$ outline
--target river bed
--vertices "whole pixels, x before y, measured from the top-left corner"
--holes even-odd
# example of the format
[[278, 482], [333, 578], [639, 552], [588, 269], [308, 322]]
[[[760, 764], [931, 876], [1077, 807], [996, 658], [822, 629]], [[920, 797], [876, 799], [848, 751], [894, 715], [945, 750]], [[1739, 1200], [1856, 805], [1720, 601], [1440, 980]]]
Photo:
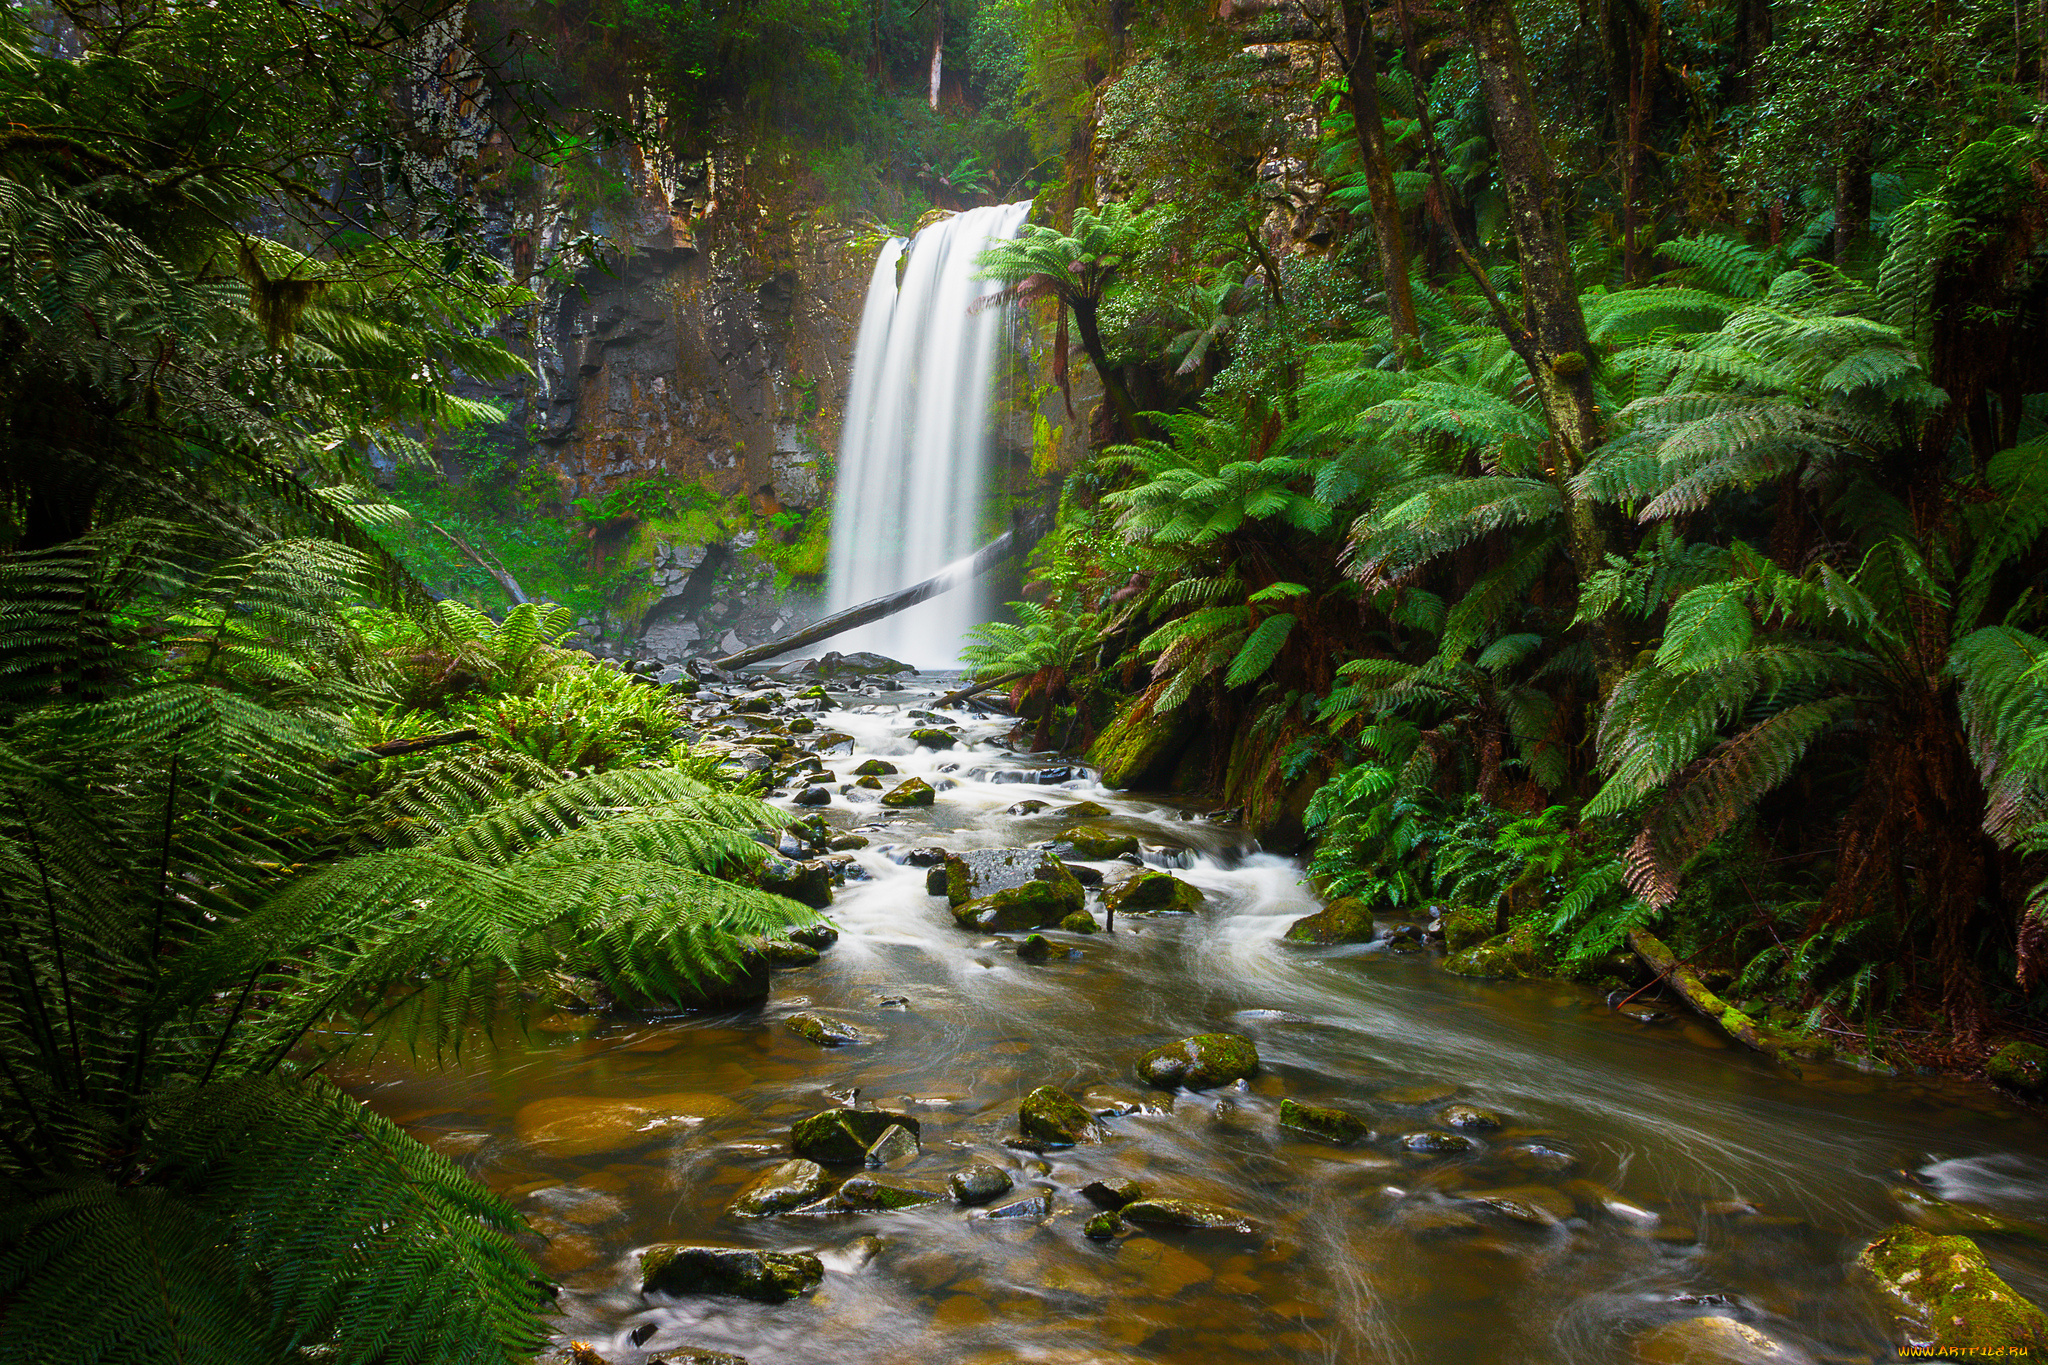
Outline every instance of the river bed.
[[[2048, 1213], [2048, 1142], [2036, 1117], [1959, 1081], [1868, 1076], [1832, 1063], [1793, 1070], [1747, 1055], [1685, 1017], [1639, 1024], [1575, 985], [1473, 982], [1440, 971], [1437, 952], [1388, 941], [1332, 950], [1281, 942], [1288, 924], [1318, 907], [1293, 860], [1251, 851], [1240, 831], [1162, 797], [1104, 791], [1085, 774], [1050, 783], [1023, 780], [1065, 761], [1007, 752], [1008, 720], [949, 713], [962, 747], [927, 751], [906, 738], [933, 691], [841, 695], [814, 723], [856, 742], [824, 757], [843, 781], [869, 756], [945, 787], [932, 808], [892, 811], [835, 785], [826, 820], [871, 839], [828, 913], [842, 935], [816, 965], [779, 971], [763, 1007], [652, 1023], [558, 1014], [434, 1072], [385, 1059], [346, 1078], [358, 1093], [510, 1197], [548, 1240], [539, 1260], [561, 1286], [559, 1330], [624, 1365], [694, 1347], [734, 1351], [756, 1365], [880, 1365], [884, 1362], [1444, 1362], [1451, 1365], [1628, 1361], [1633, 1340], [1662, 1321], [1705, 1314], [1737, 1317], [1785, 1345], [1788, 1361], [1867, 1362], [1894, 1359], [1876, 1304], [1845, 1270], [1863, 1240], [1898, 1218], [1886, 1190], [1905, 1178], [2013, 1217]], [[1060, 951], [1040, 964], [1019, 960], [1016, 940], [961, 929], [900, 846], [1017, 847], [1049, 841], [1082, 799], [1208, 898], [1196, 915], [1119, 916], [1114, 934], [1047, 933]], [[1001, 1220], [945, 1202], [899, 1212], [737, 1219], [725, 1210], [740, 1189], [788, 1157], [791, 1122], [857, 1097], [917, 1116], [923, 1151], [888, 1179], [935, 1190], [973, 1161], [1002, 1167], [1021, 1195], [1046, 1194], [1050, 1216]], [[787, 1304], [641, 1295], [635, 1250], [669, 1240], [816, 1252], [828, 1271], [819, 1289]], [[1244, 1211], [1263, 1227], [1257, 1238], [1133, 1229], [1106, 1243], [1083, 1237], [1088, 1182], [1114, 1178]], [[1132, 1071], [1145, 1048], [1217, 1029], [1254, 1038], [1263, 1064], [1248, 1082], [1203, 1093], [1150, 1090]], [[1039, 1153], [1013, 1148], [1020, 1098], [1050, 1083], [1105, 1114], [1103, 1142]], [[1452, 1101], [1491, 1110], [1505, 1123], [1453, 1156], [1417, 1155], [1401, 1145]], [[1278, 1126], [1281, 1099], [1344, 1107], [1371, 1120], [1375, 1140], [1340, 1148]], [[2037, 1302], [2048, 1296], [2048, 1257], [2025, 1246], [1985, 1242], [1996, 1268]], [[664, 1119], [564, 1139], [561, 1116], [629, 1100]], [[861, 1030], [861, 1045], [822, 1050], [785, 1027], [797, 1011], [816, 1011]], [[1027, 798], [1053, 809], [1008, 815]]]

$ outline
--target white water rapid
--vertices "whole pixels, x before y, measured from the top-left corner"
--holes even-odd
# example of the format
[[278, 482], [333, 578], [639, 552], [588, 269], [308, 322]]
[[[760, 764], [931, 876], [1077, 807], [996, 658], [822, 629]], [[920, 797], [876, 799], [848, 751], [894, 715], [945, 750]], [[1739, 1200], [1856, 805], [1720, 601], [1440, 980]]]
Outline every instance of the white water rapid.
[[[894, 238], [880, 252], [866, 297], [840, 451], [827, 610], [847, 608], [920, 581], [976, 550], [987, 537], [981, 524], [993, 365], [1004, 309], [974, 305], [998, 286], [976, 279], [976, 261], [988, 242], [1015, 235], [1030, 211], [1029, 201], [970, 210], [928, 227], [907, 242]], [[833, 639], [831, 649], [871, 650], [927, 668], [956, 663], [964, 632], [986, 618], [983, 589], [971, 582], [906, 611]]]

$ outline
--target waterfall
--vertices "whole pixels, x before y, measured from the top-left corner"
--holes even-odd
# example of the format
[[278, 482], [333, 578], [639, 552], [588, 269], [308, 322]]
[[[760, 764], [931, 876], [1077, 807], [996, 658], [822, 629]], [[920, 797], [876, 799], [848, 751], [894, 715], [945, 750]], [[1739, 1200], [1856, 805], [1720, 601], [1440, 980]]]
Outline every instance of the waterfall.
[[[1030, 211], [1029, 201], [971, 210], [927, 227], [910, 240], [891, 239], [877, 260], [865, 302], [840, 449], [828, 590], [829, 610], [853, 606], [923, 579], [979, 549], [988, 440], [990, 380], [1004, 309], [972, 307], [999, 286], [976, 279], [976, 261], [989, 241], [1014, 235]], [[984, 588], [973, 582], [841, 637], [832, 646], [843, 651], [868, 649], [926, 668], [954, 665], [965, 632], [986, 618]]]

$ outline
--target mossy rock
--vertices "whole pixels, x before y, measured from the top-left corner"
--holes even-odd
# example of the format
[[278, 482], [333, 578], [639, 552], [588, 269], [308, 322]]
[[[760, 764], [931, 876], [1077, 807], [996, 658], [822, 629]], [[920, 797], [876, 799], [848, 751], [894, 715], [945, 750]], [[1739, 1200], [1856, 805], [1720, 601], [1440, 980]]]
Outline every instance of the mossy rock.
[[786, 968], [813, 965], [819, 960], [820, 954], [817, 949], [790, 939], [769, 938], [756, 941], [759, 949], [771, 966]]
[[1118, 1211], [1121, 1219], [1141, 1226], [1239, 1234], [1245, 1236], [1255, 1236], [1262, 1230], [1255, 1221], [1237, 1210], [1191, 1200], [1169, 1199], [1141, 1199], [1128, 1204]]
[[1064, 931], [1077, 934], [1093, 934], [1099, 932], [1100, 927], [1089, 911], [1081, 910], [1073, 913], [1062, 919], [1059, 926]]
[[820, 922], [790, 929], [785, 936], [791, 940], [817, 950], [823, 950], [836, 943], [839, 937], [839, 931], [829, 924]]
[[909, 1115], [888, 1110], [840, 1108], [821, 1112], [798, 1121], [791, 1129], [792, 1148], [797, 1155], [825, 1165], [858, 1165], [865, 1161], [868, 1150], [892, 1124], [904, 1127], [913, 1135], [921, 1134], [918, 1121]]
[[920, 727], [909, 732], [908, 738], [922, 747], [937, 750], [952, 749], [957, 743], [957, 737], [947, 731], [931, 727]]
[[1084, 1224], [1083, 1235], [1091, 1240], [1102, 1241], [1112, 1240], [1122, 1230], [1122, 1219], [1118, 1212], [1111, 1210], [1104, 1210], [1093, 1215]]
[[1301, 1104], [1291, 1099], [1283, 1099], [1279, 1112], [1279, 1121], [1282, 1126], [1311, 1134], [1341, 1145], [1371, 1138], [1372, 1130], [1365, 1120], [1349, 1112], [1334, 1108]]
[[959, 854], [940, 853], [944, 861], [934, 869], [927, 885], [929, 894], [945, 894], [955, 907], [1000, 891], [1020, 887], [1034, 881], [1058, 882], [1068, 874], [1059, 858], [1042, 850], [1014, 848], [971, 849]]
[[949, 1176], [948, 1185], [956, 1203], [965, 1206], [975, 1206], [985, 1204], [1013, 1189], [1013, 1179], [1002, 1169], [986, 1163], [975, 1163]]
[[764, 714], [773, 710], [774, 698], [767, 696], [754, 696], [741, 699], [730, 708], [733, 712], [741, 714]]
[[1350, 944], [1370, 941], [1375, 931], [1374, 917], [1363, 901], [1355, 897], [1342, 897], [1329, 903], [1319, 912], [1295, 921], [1284, 935], [1288, 941], [1322, 944]]
[[726, 1294], [767, 1303], [785, 1302], [811, 1290], [822, 1281], [823, 1266], [816, 1256], [803, 1253], [781, 1253], [748, 1249], [699, 1246], [676, 1243], [653, 1244], [641, 1253], [642, 1292], [677, 1294], [703, 1293]]
[[789, 733], [798, 735], [814, 733], [817, 727], [815, 721], [807, 717], [798, 717], [789, 721], [785, 728]]
[[864, 1036], [854, 1026], [835, 1019], [813, 1013], [799, 1013], [788, 1018], [784, 1024], [792, 1033], [821, 1047], [833, 1048], [858, 1044]]
[[748, 1186], [736, 1199], [729, 1210], [734, 1214], [743, 1217], [761, 1217], [783, 1213], [823, 1197], [830, 1187], [830, 1178], [822, 1166], [807, 1159], [797, 1158], [782, 1163]]
[[[1107, 818], [1113, 814], [1110, 808], [1091, 800], [1076, 803], [1052, 812], [1065, 819], [1080, 820]], [[1042, 802], [1019, 804], [1034, 804], [1041, 810], [1046, 809], [1046, 803]]]
[[1205, 903], [1206, 897], [1199, 889], [1166, 872], [1148, 871], [1126, 879], [1103, 891], [1104, 909], [1114, 912], [1151, 913], [1193, 913]]
[[1193, 707], [1178, 708], [1163, 715], [1134, 716], [1135, 706], [1127, 707], [1102, 730], [1086, 752], [1085, 761], [1099, 771], [1103, 785], [1115, 789], [1162, 787], [1169, 781], [1181, 755], [1199, 731], [1201, 722]]
[[864, 1211], [899, 1210], [944, 1202], [950, 1197], [946, 1194], [914, 1187], [890, 1185], [868, 1176], [856, 1176], [843, 1181], [835, 1197], [835, 1203], [842, 1209]]
[[880, 778], [872, 776], [861, 776], [852, 784], [859, 788], [867, 790], [882, 790], [884, 785]]
[[1022, 1101], [1019, 1112], [1020, 1127], [1025, 1137], [1034, 1142], [1051, 1146], [1071, 1146], [1095, 1140], [1096, 1132], [1094, 1116], [1084, 1107], [1061, 1089], [1050, 1085], [1037, 1088]]
[[1998, 1049], [1985, 1064], [1986, 1075], [1995, 1083], [2025, 1094], [2039, 1094], [2048, 1083], [2048, 1049], [2029, 1042], [2012, 1042]]
[[1138, 852], [1139, 845], [1136, 837], [1116, 833], [1097, 826], [1071, 826], [1056, 835], [1056, 849], [1066, 856], [1073, 856], [1088, 860], [1100, 861]]
[[823, 909], [831, 905], [833, 893], [829, 869], [823, 864], [815, 860], [799, 862], [772, 854], [755, 870], [755, 881], [761, 890], [786, 897], [816, 909]]
[[1875, 1284], [1894, 1318], [1899, 1341], [1958, 1358], [2030, 1358], [2048, 1351], [2048, 1316], [2009, 1287], [1991, 1268], [1974, 1241], [1962, 1236], [1937, 1236], [1916, 1228], [1897, 1224], [1866, 1245], [1855, 1263]]
[[897, 775], [900, 770], [894, 765], [882, 759], [868, 759], [853, 769], [854, 774], [861, 777], [880, 777]]
[[1136, 1073], [1147, 1083], [1164, 1088], [1204, 1089], [1227, 1084], [1255, 1073], [1260, 1062], [1254, 1042], [1237, 1034], [1212, 1033], [1192, 1037], [1146, 1051], [1136, 1062]]
[[1444, 970], [1459, 975], [1483, 979], [1516, 980], [1540, 974], [1540, 966], [1532, 935], [1527, 925], [1523, 923], [1508, 933], [1496, 935], [1446, 958], [1443, 963]]
[[918, 778], [912, 778], [884, 793], [880, 799], [882, 805], [893, 808], [930, 807], [935, 804], [936, 792], [927, 782]]
[[1402, 1145], [1408, 1151], [1429, 1155], [1449, 1155], [1470, 1151], [1474, 1146], [1473, 1140], [1461, 1134], [1440, 1130], [1425, 1130], [1410, 1134], [1403, 1138]]
[[1054, 954], [1054, 945], [1041, 934], [1033, 932], [1018, 945], [1017, 956], [1022, 960], [1032, 962], [1041, 962], [1049, 960]]
[[826, 690], [821, 686], [815, 685], [795, 694], [798, 699], [809, 700], [824, 700], [829, 701], [830, 697]]
[[1454, 905], [1443, 912], [1442, 921], [1446, 947], [1449, 952], [1456, 953], [1478, 945], [1498, 933], [1498, 915], [1492, 908], [1466, 905]]
[[956, 922], [964, 927], [991, 932], [1023, 932], [1058, 925], [1068, 916], [1084, 908], [1085, 893], [1080, 883], [1062, 869], [1062, 877], [1057, 881], [1035, 880], [953, 907]]

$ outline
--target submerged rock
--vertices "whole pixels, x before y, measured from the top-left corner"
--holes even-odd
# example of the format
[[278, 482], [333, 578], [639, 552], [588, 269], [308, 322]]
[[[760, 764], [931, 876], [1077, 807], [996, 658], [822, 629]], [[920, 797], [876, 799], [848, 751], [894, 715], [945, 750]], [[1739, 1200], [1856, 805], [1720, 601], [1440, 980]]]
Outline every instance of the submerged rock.
[[1093, 826], [1077, 825], [1060, 831], [1056, 838], [1055, 849], [1064, 855], [1097, 861], [1112, 859], [1124, 854], [1137, 855], [1139, 844], [1135, 837]]
[[1286, 1098], [1280, 1105], [1279, 1122], [1285, 1127], [1307, 1132], [1339, 1144], [1352, 1143], [1373, 1136], [1370, 1126], [1364, 1119], [1340, 1109], [1302, 1104]]
[[1930, 1232], [1942, 1235], [2001, 1236], [2048, 1245], [2048, 1225], [2003, 1217], [1989, 1211], [1945, 1200], [1919, 1189], [1895, 1185], [1886, 1192], [1907, 1220]]
[[918, 778], [911, 778], [883, 794], [880, 800], [882, 805], [894, 808], [929, 807], [935, 804], [936, 792], [928, 783]]
[[1403, 1147], [1412, 1152], [1435, 1155], [1457, 1154], [1471, 1150], [1474, 1144], [1471, 1139], [1460, 1134], [1439, 1130], [1425, 1130], [1407, 1135], [1402, 1141]]
[[910, 1115], [888, 1110], [839, 1108], [822, 1112], [798, 1121], [791, 1129], [792, 1146], [797, 1155], [828, 1165], [857, 1165], [864, 1163], [868, 1150], [891, 1124], [902, 1125], [914, 1135], [920, 1134], [919, 1122]]
[[1248, 1236], [1257, 1235], [1261, 1230], [1258, 1223], [1236, 1210], [1191, 1200], [1167, 1199], [1147, 1199], [1131, 1202], [1118, 1211], [1123, 1220], [1143, 1226], [1235, 1233]]
[[1141, 1055], [1136, 1064], [1137, 1075], [1147, 1083], [1165, 1088], [1203, 1089], [1223, 1085], [1253, 1074], [1260, 1064], [1256, 1047], [1250, 1039], [1228, 1033], [1209, 1033], [1154, 1048]]
[[1549, 1186], [1531, 1185], [1488, 1191], [1474, 1192], [1465, 1197], [1515, 1221], [1535, 1226], [1547, 1227], [1554, 1226], [1573, 1216], [1577, 1208], [1570, 1197]]
[[1043, 1195], [1034, 1195], [987, 1209], [982, 1217], [993, 1220], [1004, 1220], [1049, 1217], [1052, 1211], [1051, 1200]]
[[1199, 909], [1207, 900], [1199, 889], [1166, 872], [1146, 871], [1126, 879], [1103, 891], [1103, 904], [1110, 912], [1191, 913]]
[[1898, 1338], [1907, 1344], [1960, 1358], [2002, 1356], [2025, 1359], [2048, 1351], [2048, 1317], [2007, 1285], [1991, 1268], [1974, 1242], [1962, 1236], [1938, 1236], [1901, 1224], [1885, 1231], [1864, 1247], [1855, 1264], [1874, 1281], [1892, 1313]]
[[811, 1290], [823, 1280], [823, 1266], [816, 1256], [805, 1253], [781, 1253], [747, 1249], [664, 1243], [651, 1246], [641, 1253], [642, 1292], [677, 1294], [705, 1293], [726, 1294], [768, 1303], [784, 1302]]
[[977, 1163], [951, 1175], [948, 1184], [956, 1203], [968, 1206], [984, 1204], [1010, 1191], [1014, 1186], [1010, 1176], [998, 1167], [985, 1163]]
[[784, 1025], [793, 1033], [821, 1047], [838, 1047], [856, 1044], [862, 1041], [862, 1034], [854, 1026], [835, 1019], [812, 1013], [802, 1013], [788, 1017]]
[[1021, 1104], [1019, 1112], [1020, 1126], [1025, 1136], [1033, 1141], [1054, 1146], [1069, 1146], [1094, 1140], [1096, 1133], [1095, 1117], [1078, 1102], [1059, 1088], [1047, 1085], [1032, 1091]]
[[783, 1163], [767, 1173], [742, 1192], [730, 1207], [730, 1212], [743, 1217], [759, 1217], [783, 1213], [822, 1197], [830, 1187], [830, 1177], [822, 1166], [809, 1160], [798, 1158]]
[[1497, 1131], [1504, 1126], [1503, 1120], [1493, 1112], [1468, 1105], [1459, 1104], [1446, 1107], [1437, 1114], [1437, 1120], [1447, 1128], [1466, 1131]]
[[1636, 1337], [1632, 1345], [1635, 1357], [1646, 1365], [1806, 1365], [1807, 1357], [1782, 1345], [1753, 1327], [1724, 1316], [1702, 1316], [1665, 1323]]
[[665, 1135], [693, 1127], [712, 1117], [736, 1112], [737, 1104], [722, 1096], [678, 1092], [629, 1100], [576, 1096], [553, 1097], [529, 1102], [516, 1113], [513, 1126], [520, 1140], [543, 1154], [555, 1157], [579, 1157], [638, 1148]]
[[1315, 914], [1296, 920], [1286, 932], [1285, 937], [1288, 941], [1324, 944], [1347, 944], [1368, 942], [1376, 931], [1374, 918], [1364, 902], [1355, 897], [1343, 897], [1332, 901]]

